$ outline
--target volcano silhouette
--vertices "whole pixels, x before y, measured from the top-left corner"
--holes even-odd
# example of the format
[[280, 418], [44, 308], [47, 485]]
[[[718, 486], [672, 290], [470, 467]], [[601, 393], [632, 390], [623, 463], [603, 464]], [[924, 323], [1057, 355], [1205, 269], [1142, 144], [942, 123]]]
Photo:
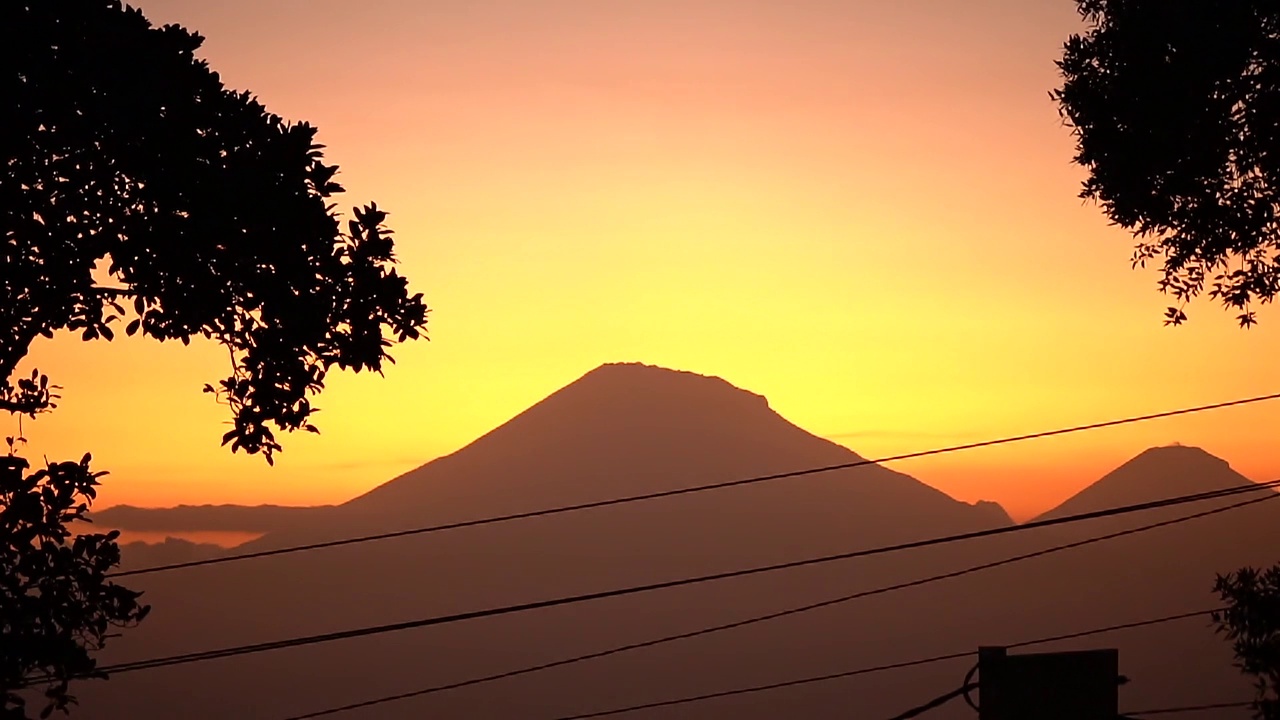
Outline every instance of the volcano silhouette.
[[[976, 572], [966, 568], [1149, 522], [1141, 516], [1050, 528], [557, 608], [116, 676], [81, 688], [83, 718], [283, 720], [297, 714], [505, 671], [899, 585], [905, 587], [763, 623], [485, 684], [435, 693], [334, 717], [547, 718], [911, 659], [1212, 606], [1213, 573], [1276, 559], [1278, 508], [1267, 504]], [[1012, 524], [998, 505], [962, 503], [907, 475], [874, 464], [721, 490], [133, 578], [155, 609], [146, 624], [114, 642], [104, 662], [124, 661], [375, 625], [775, 563]], [[860, 461], [859, 455], [798, 428], [770, 409], [765, 399], [720, 379], [637, 364], [598, 367], [452, 455], [432, 461], [342, 505], [302, 514], [243, 549], [261, 549], [547, 508]], [[1120, 648], [1126, 705], [1157, 706], [1249, 697], [1249, 686], [1230, 665], [1229, 647], [1207, 627], [1208, 619], [1053, 645]], [[959, 685], [970, 663], [960, 661], [655, 711], [644, 718], [717, 718], [888, 716]], [[1144, 501], [1246, 481], [1204, 451], [1161, 449], [1144, 454], [1052, 512], [1072, 513], [1101, 504]], [[962, 717], [969, 709], [946, 707], [931, 717]], [[955, 577], [926, 585], [916, 581], [940, 573]]]

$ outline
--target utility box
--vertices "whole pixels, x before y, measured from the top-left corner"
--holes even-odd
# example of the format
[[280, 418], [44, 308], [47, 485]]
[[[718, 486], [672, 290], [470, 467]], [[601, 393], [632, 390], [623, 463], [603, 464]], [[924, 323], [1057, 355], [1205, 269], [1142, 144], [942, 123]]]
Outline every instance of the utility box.
[[979, 720], [1115, 720], [1119, 715], [1118, 687], [1121, 681], [1118, 671], [1118, 651], [1114, 649], [1010, 655], [1001, 647], [979, 648], [978, 682], [979, 702]]

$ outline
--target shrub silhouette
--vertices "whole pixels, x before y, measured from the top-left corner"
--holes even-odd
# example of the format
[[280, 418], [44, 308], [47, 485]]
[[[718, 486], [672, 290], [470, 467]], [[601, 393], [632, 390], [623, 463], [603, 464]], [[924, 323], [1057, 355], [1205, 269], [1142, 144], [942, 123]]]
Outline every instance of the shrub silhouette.
[[1232, 642], [1238, 667], [1245, 673], [1254, 677], [1257, 694], [1254, 705], [1257, 720], [1280, 720], [1280, 565], [1263, 570], [1247, 567], [1217, 578], [1214, 589], [1228, 606], [1213, 616], [1219, 632]]
[[[226, 347], [232, 364], [228, 376], [204, 386], [231, 409], [231, 426], [221, 443], [271, 461], [281, 446], [275, 431], [315, 431], [311, 401], [333, 368], [381, 371], [392, 344], [425, 337], [428, 308], [394, 269], [394, 247], [384, 211], [371, 202], [342, 223], [331, 199], [342, 191], [308, 123], [290, 123], [269, 112], [250, 93], [231, 91], [196, 53], [204, 39], [180, 26], [153, 27], [140, 11], [115, 0], [18, 0], [0, 3], [0, 95], [6, 103], [0, 140], [0, 410], [30, 418], [55, 408], [58, 387], [37, 371], [19, 377], [16, 370], [36, 338], [72, 330], [84, 340], [113, 339], [117, 332], [168, 341], [212, 340]], [[111, 628], [132, 626], [146, 617], [138, 594], [105, 580], [120, 559], [115, 533], [73, 536], [68, 524], [84, 519], [102, 473], [89, 470], [89, 457], [32, 472], [14, 452], [22, 438], [8, 438], [9, 452], [0, 465], [0, 718], [27, 718], [22, 690], [42, 685], [48, 702], [41, 716], [70, 707], [70, 680], [101, 676], [91, 655], [109, 639]], [[352, 101], [375, 107], [376, 99], [356, 95]]]
[[69, 524], [84, 520], [103, 472], [91, 472], [87, 455], [79, 462], [56, 463], [33, 473], [25, 473], [27, 461], [11, 456], [0, 459], [0, 575], [0, 705], [0, 718], [20, 720], [27, 717], [25, 699], [14, 691], [31, 686], [43, 686], [47, 703], [39, 716], [46, 717], [56, 710], [66, 710], [75, 699], [68, 691], [71, 679], [101, 677], [90, 651], [102, 648], [112, 628], [129, 627], [141, 621], [150, 609], [138, 603], [140, 594], [107, 581], [107, 572], [119, 563], [120, 551], [115, 541], [119, 532], [73, 536]]

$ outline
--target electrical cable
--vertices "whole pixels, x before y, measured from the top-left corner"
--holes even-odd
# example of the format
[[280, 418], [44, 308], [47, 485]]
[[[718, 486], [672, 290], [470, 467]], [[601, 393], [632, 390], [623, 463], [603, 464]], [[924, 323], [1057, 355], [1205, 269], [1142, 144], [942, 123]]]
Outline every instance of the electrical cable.
[[926, 703], [894, 716], [889, 720], [908, 720], [947, 703], [978, 688], [977, 683], [968, 683], [963, 686], [931, 700]]
[[[624, 645], [508, 671], [414, 690], [291, 717], [286, 720], [304, 720], [480, 684], [582, 662], [649, 647], [692, 638], [790, 616], [867, 597], [979, 571], [1109, 539], [1143, 530], [1139, 528], [1068, 544], [967, 568], [960, 571], [842, 596], [728, 623]], [[1011, 527], [1015, 531], [1029, 530], [1050, 525], [1062, 524], [1210, 499], [1275, 487], [1280, 481], [1273, 481], [1268, 483], [1197, 494], [1082, 514]], [[858, 557], [972, 538], [974, 532], [957, 536], [950, 536], [863, 551]], [[982, 532], [977, 536], [989, 536], [1011, 528], [1001, 528]]]
[[1122, 713], [1122, 716], [1144, 716], [1166, 714], [1176, 714], [1221, 709], [1252, 707], [1254, 702], [1231, 702], [1226, 703], [1207, 704], [1190, 706], [1184, 706], [1153, 709]]
[[[720, 698], [768, 691], [932, 664], [975, 657], [976, 652], [972, 650], [958, 652], [822, 675], [679, 698], [561, 717], [554, 720], [587, 720], [639, 711], [693, 703]], [[1014, 648], [1053, 643], [1066, 639], [1074, 639], [1135, 628], [1180, 621], [1209, 614], [1215, 609], [1207, 609], [1135, 622], [1117, 624], [1088, 630], [1018, 642], [1005, 647]], [[1154, 711], [1158, 713], [1170, 711], [1165, 709]]]
[[[706, 575], [563, 597], [382, 625], [192, 653], [101, 667], [100, 672], [119, 673], [182, 664], [356, 638], [548, 608], [648, 592], [831, 562], [865, 554], [867, 550]], [[1181, 523], [1279, 497], [1276, 492], [1268, 496], [1118, 532], [963, 569], [861, 593], [861, 597], [923, 585], [1080, 546]]]
[[1001, 445], [1213, 410], [1279, 399], [1279, 393], [1063, 428], [871, 459], [865, 459], [815, 468], [758, 476], [742, 479], [524, 512], [356, 537], [141, 568], [110, 573], [108, 577], [116, 578], [164, 572], [275, 556], [499, 523], [697, 493], [809, 475]]

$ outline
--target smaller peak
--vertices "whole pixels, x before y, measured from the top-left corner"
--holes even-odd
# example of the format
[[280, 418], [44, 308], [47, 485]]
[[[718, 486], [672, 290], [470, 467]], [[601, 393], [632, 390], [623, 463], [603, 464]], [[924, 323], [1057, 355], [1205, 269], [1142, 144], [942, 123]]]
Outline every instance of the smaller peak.
[[1016, 524], [1004, 508], [998, 502], [986, 500], [979, 500], [969, 504], [980, 516], [984, 518], [994, 526], [998, 527], [1011, 526]]
[[1251, 485], [1252, 481], [1233, 470], [1227, 461], [1197, 447], [1173, 444], [1149, 448], [1124, 463], [1038, 519], [1099, 510], [1167, 498]]

